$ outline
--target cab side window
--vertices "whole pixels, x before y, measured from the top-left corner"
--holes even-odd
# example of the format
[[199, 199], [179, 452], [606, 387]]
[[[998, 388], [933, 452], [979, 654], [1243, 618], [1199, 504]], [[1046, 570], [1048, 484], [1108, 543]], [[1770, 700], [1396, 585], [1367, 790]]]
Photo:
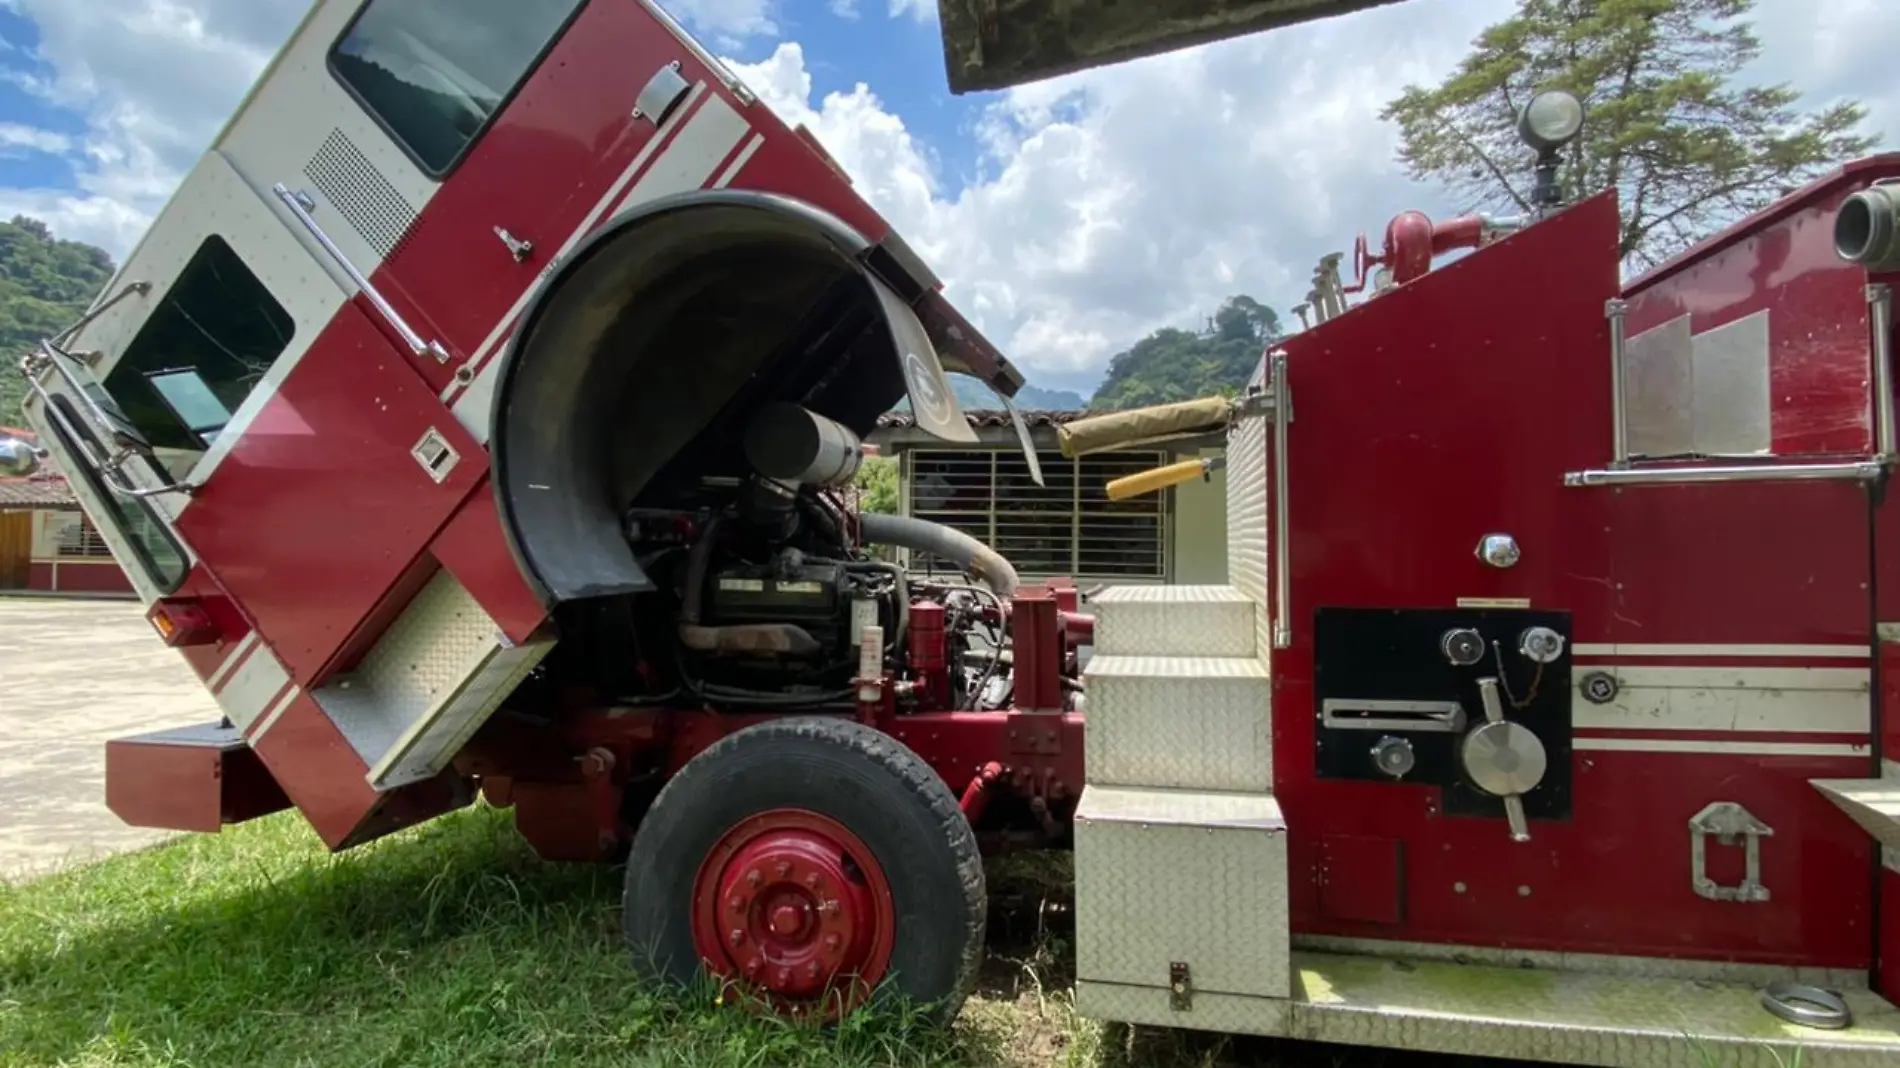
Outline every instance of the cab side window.
[[120, 415], [165, 463], [174, 478], [184, 479], [289, 345], [296, 331], [293, 319], [223, 238], [213, 235], [202, 244], [103, 382]]
[[431, 177], [440, 178], [451, 170], [535, 66], [585, 0], [370, 0], [329, 56], [331, 71]]

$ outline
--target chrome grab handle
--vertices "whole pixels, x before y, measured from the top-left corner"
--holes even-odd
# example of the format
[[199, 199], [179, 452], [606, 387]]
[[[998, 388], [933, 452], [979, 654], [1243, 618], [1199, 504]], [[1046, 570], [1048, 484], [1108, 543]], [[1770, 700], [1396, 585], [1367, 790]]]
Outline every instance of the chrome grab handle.
[[[152, 488], [140, 488], [124, 476], [123, 465], [134, 454], [123, 450], [110, 457], [99, 457], [79, 428], [75, 427], [52, 395], [42, 384], [34, 367], [35, 358], [29, 357], [21, 361], [21, 370], [31, 391], [40, 399], [49, 419], [55, 421], [81, 454], [81, 459], [99, 474], [113, 492], [129, 498], [148, 498], [174, 492], [190, 494], [196, 487], [187, 483], [170, 483]], [[70, 388], [81, 397], [102, 429], [109, 429], [109, 422], [97, 404], [62, 364], [59, 358], [46, 342], [41, 342], [42, 359], [50, 360]]]
[[1277, 350], [1270, 354], [1273, 413], [1273, 450], [1274, 534], [1273, 542], [1275, 610], [1272, 631], [1272, 645], [1280, 650], [1290, 647], [1292, 640], [1290, 597], [1291, 593], [1287, 471], [1288, 424], [1290, 420], [1289, 389], [1287, 378], [1287, 353]]
[[143, 295], [149, 294], [152, 289], [151, 283], [144, 281], [133, 281], [122, 287], [120, 291], [87, 312], [73, 324], [50, 340], [50, 344], [62, 346], [87, 326], [127, 297], [134, 294]]
[[756, 95], [729, 68], [702, 45], [664, 8], [653, 0], [636, 0], [639, 6], [660, 24], [725, 86], [743, 106], [749, 106], [756, 102]]
[[274, 193], [368, 299], [382, 317], [401, 337], [414, 356], [430, 356], [442, 364], [451, 358], [447, 350], [439, 341], [425, 341], [419, 333], [409, 325], [390, 303], [352, 263], [321, 227], [311, 214], [315, 206], [314, 200], [306, 193], [291, 190], [281, 182], [273, 186]]
[[1875, 394], [1876, 434], [1876, 457], [1882, 462], [1896, 461], [1896, 419], [1891, 338], [1893, 326], [1891, 290], [1887, 284], [1871, 284], [1866, 287], [1873, 336], [1871, 349], [1872, 369], [1872, 383]]
[[1881, 460], [1772, 464], [1741, 464], [1710, 467], [1614, 468], [1566, 472], [1563, 484], [1572, 487], [1791, 481], [1874, 481], [1884, 473], [1885, 465]]
[[1323, 727], [1330, 729], [1458, 733], [1464, 730], [1466, 719], [1463, 707], [1455, 701], [1395, 700], [1327, 698], [1322, 701], [1321, 721]]

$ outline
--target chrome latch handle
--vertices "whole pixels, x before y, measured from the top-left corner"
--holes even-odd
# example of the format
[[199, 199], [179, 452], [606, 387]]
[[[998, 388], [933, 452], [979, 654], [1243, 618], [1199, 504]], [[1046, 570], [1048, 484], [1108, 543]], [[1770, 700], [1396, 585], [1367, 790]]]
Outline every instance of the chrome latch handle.
[[1502, 799], [1513, 841], [1524, 842], [1531, 838], [1521, 797], [1542, 782], [1548, 767], [1547, 753], [1541, 739], [1529, 728], [1505, 718], [1496, 676], [1477, 679], [1486, 722], [1467, 734], [1461, 746], [1461, 758], [1472, 781], [1482, 790]]
[[396, 310], [393, 306], [328, 236], [314, 218], [315, 201], [307, 192], [291, 190], [281, 182], [273, 186], [274, 193], [372, 304], [376, 311], [397, 333], [414, 356], [434, 358], [438, 363], [447, 363], [451, 355], [440, 342], [424, 339]]

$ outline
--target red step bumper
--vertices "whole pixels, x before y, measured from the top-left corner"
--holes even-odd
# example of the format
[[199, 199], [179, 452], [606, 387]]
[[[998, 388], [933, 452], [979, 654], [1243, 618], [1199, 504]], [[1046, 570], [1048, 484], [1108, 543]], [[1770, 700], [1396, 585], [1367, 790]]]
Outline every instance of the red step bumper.
[[106, 749], [106, 800], [108, 808], [128, 825], [180, 831], [214, 833], [224, 827], [290, 808], [289, 799], [235, 727], [208, 723], [108, 741]]

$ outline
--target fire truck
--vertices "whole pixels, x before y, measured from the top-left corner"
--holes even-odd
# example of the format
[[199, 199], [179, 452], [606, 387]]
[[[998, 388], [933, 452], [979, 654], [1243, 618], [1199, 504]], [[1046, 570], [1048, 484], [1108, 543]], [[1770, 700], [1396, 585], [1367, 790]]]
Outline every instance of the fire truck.
[[[1315, 270], [1307, 328], [1270, 348], [1245, 394], [1069, 424], [1066, 455], [1211, 434], [1224, 441], [1230, 582], [1213, 586], [1025, 582], [1000, 547], [916, 518], [861, 513], [848, 489], [877, 416], [903, 400], [930, 434], [971, 440], [948, 375], [980, 379], [1009, 407], [1023, 375], [944, 298], [942, 284], [805, 129], [790, 127], [649, 0], [320, 0], [81, 321], [23, 356], [35, 441], [0, 444], [0, 468], [55, 461], [135, 586], [155, 631], [201, 678], [223, 718], [109, 743], [105, 800], [129, 824], [202, 833], [292, 808], [336, 852], [478, 803], [505, 808], [541, 857], [625, 864], [624, 927], [631, 976], [671, 982], [710, 972], [753, 1009], [829, 1019], [894, 995], [954, 1014], [971, 989], [986, 930], [984, 854], [1023, 846], [1073, 849], [1079, 1010], [1101, 1020], [1594, 1065], [1880, 1065], [1900, 1055], [1900, 720], [1900, 508], [1886, 492], [1897, 453], [1891, 288], [1900, 261], [1900, 155], [1851, 161], [1634, 280], [1621, 279], [1616, 191], [1558, 204], [1549, 178], [1584, 109], [1559, 91], [1537, 97], [1520, 124], [1541, 176], [1535, 212], [1514, 221], [1408, 213]], [[1013, 79], [1118, 53], [1007, 50], [1018, 23], [945, 11], [946, 54]], [[1117, 499], [1200, 475], [1211, 460], [1087, 489]]]

